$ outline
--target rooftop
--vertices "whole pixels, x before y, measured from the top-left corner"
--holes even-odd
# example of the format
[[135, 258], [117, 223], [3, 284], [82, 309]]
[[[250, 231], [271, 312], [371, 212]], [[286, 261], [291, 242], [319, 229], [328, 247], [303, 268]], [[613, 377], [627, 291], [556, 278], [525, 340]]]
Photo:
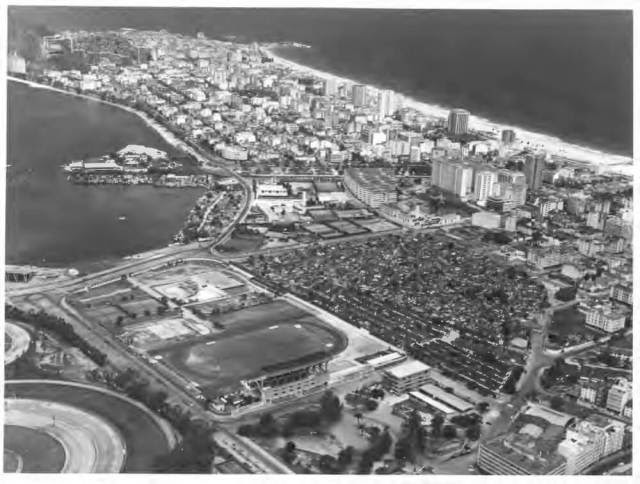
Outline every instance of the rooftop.
[[363, 185], [370, 186], [379, 190], [388, 190], [395, 189], [396, 185], [396, 178], [392, 170], [383, 168], [351, 168], [345, 171], [356, 183]]
[[433, 384], [426, 384], [419, 388], [421, 392], [434, 397], [457, 410], [463, 412], [473, 408], [472, 404], [453, 394], [449, 393]]
[[416, 360], [405, 362], [386, 370], [385, 373], [395, 378], [399, 379], [408, 377], [431, 369], [432, 367]]

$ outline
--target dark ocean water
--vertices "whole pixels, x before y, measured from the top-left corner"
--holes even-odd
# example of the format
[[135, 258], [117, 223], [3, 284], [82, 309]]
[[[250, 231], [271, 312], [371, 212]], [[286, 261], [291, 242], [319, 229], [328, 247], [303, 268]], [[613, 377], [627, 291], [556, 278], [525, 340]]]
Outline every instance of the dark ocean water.
[[[180, 228], [185, 217], [201, 190], [191, 189], [166, 189], [143, 186], [83, 186], [70, 184], [60, 166], [72, 160], [110, 153], [129, 144], [142, 144], [171, 152], [172, 148], [136, 116], [116, 108], [62, 94], [32, 88], [9, 81], [7, 102], [8, 112], [8, 139], [6, 213], [6, 262], [12, 264], [64, 265], [80, 261], [89, 262], [111, 256], [122, 256], [166, 245]], [[119, 216], [127, 216], [127, 221], [118, 221]]]
[[216, 9], [20, 7], [10, 9], [10, 15], [35, 24], [46, 24], [52, 28], [105, 29], [124, 27], [170, 31], [191, 34], [201, 31], [212, 37], [237, 36], [238, 40], [278, 41], [287, 40], [311, 44], [313, 49], [286, 49], [282, 54], [296, 61], [338, 74], [396, 90], [422, 101], [447, 106], [464, 107], [483, 117], [560, 137], [565, 140], [625, 155], [632, 154], [632, 15], [629, 11], [457, 11]]

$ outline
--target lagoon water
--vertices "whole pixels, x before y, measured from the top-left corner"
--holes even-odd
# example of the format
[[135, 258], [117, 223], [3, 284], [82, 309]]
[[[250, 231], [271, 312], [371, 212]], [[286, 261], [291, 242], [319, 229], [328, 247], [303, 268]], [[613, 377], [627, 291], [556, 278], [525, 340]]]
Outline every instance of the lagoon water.
[[[303, 9], [94, 8], [82, 7], [10, 7], [10, 18], [34, 25], [46, 25], [52, 29], [114, 29], [124, 27], [170, 31], [193, 35], [200, 30], [212, 38], [234, 38], [239, 41], [296, 41], [311, 44], [312, 49], [281, 49], [280, 54], [303, 64], [392, 89], [428, 103], [468, 108], [474, 115], [552, 135], [568, 141], [627, 156], [632, 154], [632, 16], [630, 11], [434, 11]], [[161, 190], [148, 187], [82, 187], [68, 184], [58, 165], [82, 157], [100, 155], [133, 142], [166, 149], [164, 141], [134, 116], [111, 107], [10, 84], [8, 100], [9, 160], [7, 200], [7, 262], [63, 263], [77, 259], [126, 254], [164, 244], [178, 228], [196, 196], [188, 191]], [[116, 220], [121, 214], [129, 217], [125, 223]]]
[[[67, 265], [80, 261], [89, 262], [112, 256], [122, 256], [166, 245], [181, 227], [184, 219], [201, 190], [158, 188], [147, 186], [80, 186], [69, 183], [61, 166], [71, 160], [101, 155], [115, 151], [129, 144], [141, 144], [171, 152], [172, 147], [136, 116], [114, 107], [53, 92], [33, 88], [9, 81], [7, 101], [8, 120], [7, 170], [6, 213], [6, 260], [8, 264]], [[126, 216], [125, 222], [117, 219], [122, 216]]]

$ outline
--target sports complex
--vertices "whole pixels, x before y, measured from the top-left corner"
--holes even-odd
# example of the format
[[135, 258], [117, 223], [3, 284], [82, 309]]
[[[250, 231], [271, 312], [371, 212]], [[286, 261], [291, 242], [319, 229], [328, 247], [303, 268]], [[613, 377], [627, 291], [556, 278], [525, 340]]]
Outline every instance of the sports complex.
[[167, 454], [175, 444], [176, 438], [170, 426], [139, 403], [103, 388], [83, 384], [48, 380], [15, 380], [5, 382], [4, 463], [4, 472], [45, 473], [60, 473], [153, 472], [155, 460]]
[[203, 401], [213, 402], [211, 408], [222, 413], [233, 413], [289, 400], [319, 391], [336, 382], [335, 374], [356, 376], [363, 367], [354, 358], [380, 351], [386, 346], [323, 311], [285, 296], [277, 296], [268, 288], [255, 281], [251, 275], [232, 265], [205, 259], [187, 259], [168, 262], [148, 270], [79, 291], [68, 298], [69, 304], [88, 320], [101, 324], [190, 393]]
[[310, 363], [330, 358], [346, 348], [347, 340], [342, 333], [314, 316], [282, 300], [274, 301], [226, 313], [217, 318], [226, 329], [213, 336], [204, 337], [200, 341], [172, 344], [151, 353], [155, 357], [198, 386], [205, 395], [212, 398], [238, 390], [241, 381], [257, 377], [272, 367]]

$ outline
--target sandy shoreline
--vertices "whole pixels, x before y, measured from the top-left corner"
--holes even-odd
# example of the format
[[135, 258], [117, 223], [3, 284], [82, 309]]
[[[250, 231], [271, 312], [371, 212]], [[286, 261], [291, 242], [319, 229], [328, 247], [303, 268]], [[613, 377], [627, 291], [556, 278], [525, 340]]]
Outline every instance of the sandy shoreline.
[[[530, 148], [537, 151], [545, 151], [551, 154], [589, 163], [601, 168], [605, 172], [612, 172], [632, 175], [633, 169], [633, 161], [631, 157], [608, 153], [595, 149], [566, 142], [554, 136], [529, 131], [516, 126], [499, 124], [486, 119], [471, 115], [470, 120], [470, 126], [477, 130], [488, 131], [498, 134], [504, 129], [513, 129], [517, 133], [518, 141], [515, 147]], [[323, 79], [334, 79], [340, 82], [350, 84], [357, 83], [364, 84], [354, 80], [342, 77], [288, 60], [275, 52], [273, 47], [267, 47], [266, 50], [276, 63], [290, 68], [297, 71]], [[403, 95], [403, 105], [416, 110], [428, 116], [442, 118], [448, 116], [449, 109], [444, 107], [425, 103]], [[380, 87], [368, 85], [374, 91], [379, 91]]]

